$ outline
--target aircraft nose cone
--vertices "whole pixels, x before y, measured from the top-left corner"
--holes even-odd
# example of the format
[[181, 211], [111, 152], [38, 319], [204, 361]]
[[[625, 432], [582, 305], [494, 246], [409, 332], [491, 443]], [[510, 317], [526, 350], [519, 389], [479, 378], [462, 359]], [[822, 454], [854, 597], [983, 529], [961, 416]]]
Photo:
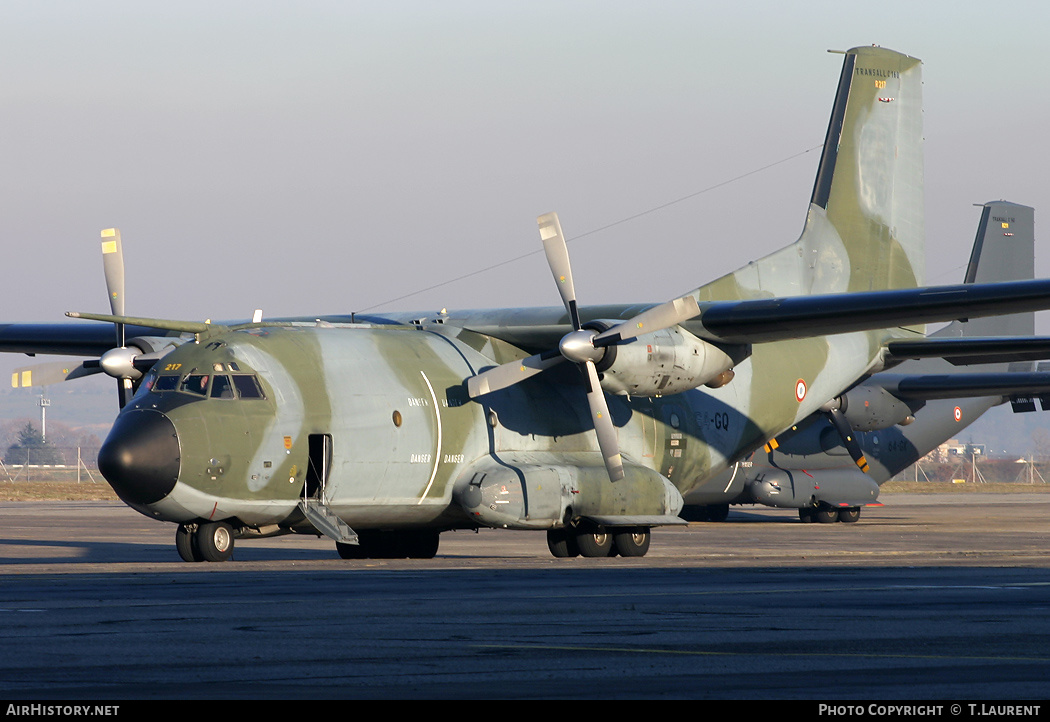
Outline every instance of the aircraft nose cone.
[[120, 414], [100, 450], [98, 460], [99, 470], [121, 498], [128, 502], [146, 504], [157, 502], [169, 494], [176, 484], [180, 469], [180, 447], [176, 429], [168, 417], [162, 413], [151, 409], [132, 409]]

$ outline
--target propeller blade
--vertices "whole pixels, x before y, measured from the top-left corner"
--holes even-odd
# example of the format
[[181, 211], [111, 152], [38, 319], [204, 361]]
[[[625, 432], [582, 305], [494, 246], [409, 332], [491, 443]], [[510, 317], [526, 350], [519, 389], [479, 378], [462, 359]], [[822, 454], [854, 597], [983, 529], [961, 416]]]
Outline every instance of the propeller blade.
[[598, 377], [594, 363], [587, 360], [584, 364], [588, 381], [587, 398], [600, 449], [611, 481], [615, 482], [624, 478], [624, 473], [622, 459], [619, 451], [617, 433], [608, 410], [607, 402]]
[[848, 421], [843, 413], [837, 409], [833, 409], [825, 412], [843, 440], [845, 447], [860, 470], [867, 473], [869, 468], [868, 463]]
[[[114, 227], [101, 231], [101, 238], [104, 272], [111, 312], [115, 316], [125, 316], [125, 274], [120, 231]], [[124, 335], [124, 326], [121, 322], [116, 324], [117, 346], [123, 346], [125, 342]]]
[[547, 261], [572, 324], [573, 332], [563, 337], [558, 349], [492, 368], [467, 379], [467, 392], [473, 398], [506, 388], [567, 360], [584, 367], [587, 399], [597, 439], [609, 477], [614, 482], [625, 477], [615, 426], [612, 421], [594, 361], [604, 354], [598, 348], [673, 326], [699, 315], [700, 309], [695, 298], [687, 296], [653, 307], [599, 335], [582, 330], [567, 246], [557, 213], [552, 212], [538, 217], [537, 222]]
[[568, 312], [574, 330], [579, 330], [581, 326], [567, 247], [557, 214], [553, 212], [538, 217], [537, 221], [547, 261], [557, 285], [565, 307]]
[[473, 398], [506, 388], [531, 377], [566, 360], [558, 351], [550, 351], [542, 354], [534, 355], [518, 361], [511, 362], [489, 369], [467, 379], [468, 395]]
[[124, 291], [125, 273], [120, 232], [115, 227], [101, 231], [104, 272], [111, 310], [114, 316], [123, 316], [125, 308]]
[[595, 337], [594, 342], [595, 347], [602, 347], [610, 345], [642, 335], [678, 325], [698, 315], [700, 311], [697, 301], [694, 297], [688, 295], [653, 307], [624, 322], [613, 327]]
[[19, 388], [38, 386], [48, 386], [98, 373], [103, 369], [99, 367], [92, 367], [79, 363], [50, 362], [17, 368], [12, 371], [12, 388]]
[[120, 409], [123, 409], [130, 401], [133, 398], [135, 391], [134, 392], [133, 380], [124, 378], [126, 379], [117, 379], [118, 389], [118, 404]]

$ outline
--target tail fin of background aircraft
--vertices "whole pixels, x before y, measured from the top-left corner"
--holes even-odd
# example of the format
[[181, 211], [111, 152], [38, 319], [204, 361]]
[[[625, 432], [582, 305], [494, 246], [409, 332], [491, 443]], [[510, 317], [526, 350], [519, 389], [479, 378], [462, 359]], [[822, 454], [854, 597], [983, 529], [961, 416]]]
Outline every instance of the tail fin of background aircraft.
[[[964, 283], [982, 283], [1034, 279], [1034, 208], [1005, 201], [993, 201], [984, 205]], [[1031, 336], [1035, 333], [1034, 312], [1003, 316], [978, 318], [965, 323], [954, 323], [960, 327], [961, 336]]]
[[[1046, 358], [1046, 339], [1035, 338], [1035, 320], [1033, 311], [1008, 315], [954, 321], [929, 336], [928, 354], [919, 354], [890, 373], [917, 376], [936, 374], [939, 381], [949, 390], [963, 379], [974, 379], [979, 375], [1025, 372], [1031, 371], [1034, 365], [1031, 359]], [[996, 201], [984, 204], [964, 283], [990, 283], [1033, 279], [1034, 275], [1034, 208], [1004, 201]], [[953, 338], [973, 343], [969, 346], [960, 346], [953, 355], [938, 358]], [[984, 339], [1001, 339], [1006, 343], [997, 349]], [[891, 354], [901, 353], [891, 342]], [[959, 397], [975, 395], [962, 392], [960, 385]], [[928, 398], [948, 398], [945, 393]], [[1025, 342], [1037, 342], [1038, 346], [1026, 345]], [[1003, 395], [1010, 394], [1004, 385]]]
[[[905, 339], [888, 342], [886, 361], [892, 364], [905, 360], [943, 359], [972, 373], [978, 365], [1000, 364], [1011, 363], [1010, 370], [1029, 370], [1029, 364], [1015, 365], [1020, 362], [1050, 358], [1050, 336], [1034, 337], [1035, 321], [1033, 311], [1005, 315], [973, 318], [968, 321], [956, 320], [924, 339]], [[1004, 201], [995, 201], [984, 204], [973, 248], [962, 288], [973, 285], [1031, 281], [1034, 277], [1034, 208]]]
[[923, 284], [925, 266], [921, 78], [921, 60], [881, 47], [858, 47], [846, 52], [804, 230], [797, 243], [751, 264], [699, 290], [699, 301], [912, 288]]
[[[1034, 208], [1004, 201], [995, 201], [984, 204], [970, 260], [966, 271], [965, 284], [1034, 279]], [[1017, 337], [1032, 337], [1035, 332], [1035, 316], [1033, 312], [1002, 316], [977, 318], [965, 322], [955, 321], [932, 335], [937, 338], [954, 337], [964, 338], [1010, 336]], [[1000, 371], [1031, 372], [1035, 364], [1031, 361], [1015, 361], [1010, 363], [951, 368], [950, 374]], [[1036, 411], [1035, 400], [1030, 394], [1012, 394], [1010, 398], [1014, 412]]]

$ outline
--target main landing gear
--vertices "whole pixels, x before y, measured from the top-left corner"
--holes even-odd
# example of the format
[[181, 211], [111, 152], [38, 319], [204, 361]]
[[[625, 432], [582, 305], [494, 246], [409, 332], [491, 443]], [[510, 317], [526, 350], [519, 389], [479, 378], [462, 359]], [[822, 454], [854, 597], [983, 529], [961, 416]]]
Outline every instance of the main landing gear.
[[799, 516], [801, 521], [805, 523], [815, 522], [824, 523], [833, 523], [837, 522], [854, 523], [860, 519], [861, 507], [845, 507], [841, 508], [825, 507], [806, 507], [799, 509]]
[[609, 530], [603, 527], [586, 526], [578, 528], [568, 527], [547, 530], [548, 546], [553, 556], [559, 558], [569, 558], [578, 556], [591, 557], [609, 557], [618, 555], [625, 557], [640, 557], [646, 554], [650, 545], [651, 536], [649, 527], [619, 528]]
[[230, 559], [233, 552], [235, 535], [232, 526], [225, 522], [189, 523], [180, 524], [176, 533], [176, 548], [181, 558], [188, 562], [199, 562], [203, 561], [220, 562]]

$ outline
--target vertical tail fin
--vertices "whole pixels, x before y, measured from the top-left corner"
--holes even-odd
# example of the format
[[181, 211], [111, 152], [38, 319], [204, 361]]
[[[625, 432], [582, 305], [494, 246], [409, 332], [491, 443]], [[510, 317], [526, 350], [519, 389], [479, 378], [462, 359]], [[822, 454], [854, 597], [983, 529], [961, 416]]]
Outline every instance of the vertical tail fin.
[[921, 77], [921, 61], [906, 55], [879, 47], [858, 47], [846, 52], [805, 226], [799, 241], [697, 290], [700, 301], [908, 288], [923, 285], [925, 258], [924, 242]]
[[[964, 283], [983, 283], [1034, 279], [1034, 208], [1005, 201], [994, 201], [984, 204]], [[1034, 312], [974, 319], [962, 325], [962, 336], [1029, 336], [1035, 333]]]
[[[814, 290], [861, 291], [919, 286], [924, 280], [924, 243], [921, 68], [920, 60], [880, 47], [858, 47], [846, 52], [811, 201], [810, 212], [801, 242], [816, 262], [812, 266]], [[837, 262], [830, 268], [822, 262], [833, 253]], [[820, 279], [829, 272], [839, 276], [835, 279]]]

